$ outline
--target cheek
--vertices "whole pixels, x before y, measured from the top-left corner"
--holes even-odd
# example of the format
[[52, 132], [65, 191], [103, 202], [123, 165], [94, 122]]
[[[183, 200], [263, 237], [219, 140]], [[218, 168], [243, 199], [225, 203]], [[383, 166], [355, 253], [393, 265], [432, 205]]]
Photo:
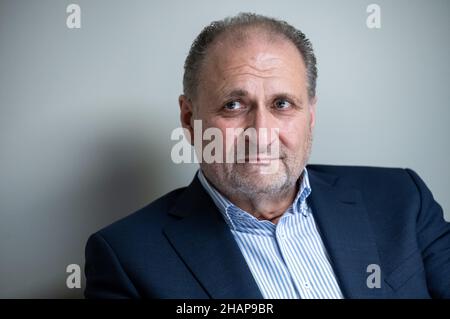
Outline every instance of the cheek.
[[[233, 142], [235, 138], [233, 132], [235, 132], [237, 127], [232, 121], [222, 119], [218, 118], [211, 118], [213, 119], [203, 120], [203, 130], [210, 128], [215, 128], [220, 129], [221, 133], [223, 149], [223, 153], [226, 154], [229, 149], [234, 146]], [[204, 141], [204, 144], [207, 144], [211, 141]], [[228, 139], [226, 134], [231, 134]], [[227, 140], [232, 142], [227, 144]], [[227, 133], [227, 127], [229, 132]]]
[[307, 138], [310, 133], [310, 125], [309, 118], [305, 117], [297, 120], [288, 122], [283, 124], [282, 128], [280, 128], [280, 142], [283, 146], [292, 151], [297, 151], [301, 150], [306, 142]]

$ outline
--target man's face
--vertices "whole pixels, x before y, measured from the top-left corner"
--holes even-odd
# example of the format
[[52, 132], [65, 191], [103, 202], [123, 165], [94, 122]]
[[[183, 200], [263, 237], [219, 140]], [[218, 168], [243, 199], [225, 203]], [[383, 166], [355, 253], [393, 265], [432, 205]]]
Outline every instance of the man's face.
[[[254, 128], [257, 132], [267, 128], [267, 139], [256, 139], [259, 148], [268, 152], [258, 153], [257, 157], [242, 163], [201, 163], [201, 168], [208, 179], [225, 194], [236, 193], [251, 196], [266, 194], [277, 194], [294, 187], [308, 159], [310, 153], [315, 114], [315, 101], [308, 101], [306, 70], [301, 56], [297, 48], [290, 42], [280, 38], [270, 41], [264, 36], [256, 34], [237, 46], [232, 40], [226, 38], [213, 45], [208, 52], [200, 73], [200, 82], [197, 89], [197, 95], [191, 106], [186, 99], [179, 98], [183, 117], [183, 106], [186, 112], [190, 107], [192, 112], [191, 125], [194, 120], [203, 120], [203, 130], [212, 127], [220, 129], [224, 138], [227, 128], [242, 129]], [[237, 134], [231, 142], [224, 141], [224, 154], [237, 149]], [[279, 147], [278, 156], [274, 157], [274, 147]], [[274, 134], [272, 129], [278, 129], [278, 134]], [[267, 167], [276, 168], [267, 171]], [[207, 140], [203, 145], [209, 144]]]

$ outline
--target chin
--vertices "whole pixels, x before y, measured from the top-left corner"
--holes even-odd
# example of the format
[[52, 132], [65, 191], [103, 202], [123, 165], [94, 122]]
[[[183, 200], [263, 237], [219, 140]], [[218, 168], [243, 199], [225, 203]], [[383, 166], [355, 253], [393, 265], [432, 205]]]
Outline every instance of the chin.
[[267, 162], [245, 163], [241, 164], [237, 164], [236, 171], [242, 172], [241, 176], [248, 175], [255, 175], [262, 176], [266, 175], [272, 178], [277, 175], [285, 175], [284, 168], [279, 160], [272, 160]]
[[241, 174], [243, 175], [237, 173], [231, 178], [235, 179], [233, 184], [237, 186], [236, 188], [242, 192], [249, 193], [271, 193], [276, 192], [285, 187], [288, 179], [286, 175], [280, 172], [271, 174], [257, 174], [247, 171], [246, 174]]

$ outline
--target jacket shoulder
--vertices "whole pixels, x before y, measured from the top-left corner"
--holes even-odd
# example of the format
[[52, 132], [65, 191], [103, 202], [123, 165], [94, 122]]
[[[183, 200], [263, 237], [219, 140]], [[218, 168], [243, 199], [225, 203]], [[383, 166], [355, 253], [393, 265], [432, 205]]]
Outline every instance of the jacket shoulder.
[[362, 166], [330, 165], [318, 165], [314, 164], [307, 166], [308, 172], [310, 172], [314, 175], [321, 177], [334, 176], [340, 183], [347, 184], [347, 186], [361, 187], [365, 185], [367, 186], [374, 187], [384, 186], [385, 187], [389, 184], [407, 184], [414, 187], [413, 179], [412, 176], [417, 174], [411, 170], [406, 168], [388, 167]]
[[308, 171], [312, 171], [317, 173], [341, 175], [349, 176], [354, 175], [365, 175], [370, 174], [374, 175], [381, 174], [402, 174], [406, 173], [404, 168], [394, 167], [384, 167], [370, 166], [332, 165], [315, 164], [311, 164], [307, 166]]
[[120, 219], [101, 229], [94, 234], [102, 236], [105, 240], [110, 241], [122, 240], [127, 241], [131, 240], [134, 238], [141, 240], [150, 236], [162, 233], [162, 228], [169, 222], [175, 218], [171, 216], [168, 213], [173, 205], [186, 188], [185, 186], [174, 190], [164, 195], [145, 206], [125, 217]]

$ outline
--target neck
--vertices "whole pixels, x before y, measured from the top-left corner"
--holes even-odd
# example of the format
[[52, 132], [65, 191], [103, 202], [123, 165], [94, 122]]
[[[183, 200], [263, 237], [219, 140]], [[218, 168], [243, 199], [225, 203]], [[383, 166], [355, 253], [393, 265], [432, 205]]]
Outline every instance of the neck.
[[249, 196], [242, 194], [225, 194], [233, 204], [260, 220], [269, 220], [276, 225], [283, 214], [293, 202], [298, 190], [297, 182], [293, 187], [275, 195], [260, 194], [256, 194], [253, 196]]

